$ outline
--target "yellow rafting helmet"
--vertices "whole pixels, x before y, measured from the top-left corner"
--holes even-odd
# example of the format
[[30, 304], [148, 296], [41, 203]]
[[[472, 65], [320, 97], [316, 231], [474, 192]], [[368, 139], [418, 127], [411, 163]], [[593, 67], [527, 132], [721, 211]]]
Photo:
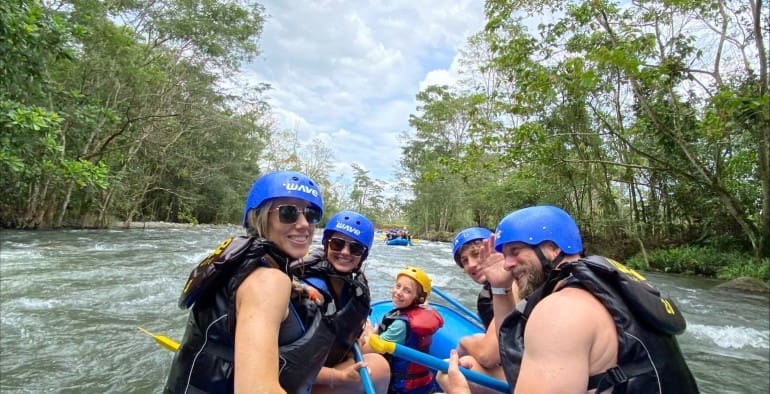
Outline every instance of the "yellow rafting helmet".
[[416, 267], [411, 266], [407, 266], [398, 272], [397, 278], [402, 275], [408, 276], [416, 281], [421, 287], [424, 293], [424, 297], [423, 302], [427, 299], [431, 291], [431, 280], [427, 274], [421, 269]]

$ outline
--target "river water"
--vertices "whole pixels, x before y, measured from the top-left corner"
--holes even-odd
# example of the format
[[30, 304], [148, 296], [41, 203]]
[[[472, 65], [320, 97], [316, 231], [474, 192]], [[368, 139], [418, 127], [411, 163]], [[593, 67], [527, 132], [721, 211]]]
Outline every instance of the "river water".
[[[136, 329], [140, 327], [178, 339], [182, 337], [186, 313], [176, 307], [180, 290], [192, 267], [228, 236], [241, 235], [238, 228], [201, 227], [190, 228], [114, 230], [0, 231], [0, 391], [4, 393], [159, 393], [164, 383], [172, 355]], [[688, 322], [687, 331], [679, 337], [680, 345], [703, 393], [768, 393], [770, 389], [769, 307], [767, 295], [749, 295], [713, 290], [718, 281], [680, 276], [646, 273], [649, 279], [678, 302]], [[449, 244], [421, 241], [410, 247], [385, 245], [381, 240], [373, 247], [366, 268], [374, 299], [387, 298], [396, 271], [407, 264], [423, 267], [431, 276], [435, 285], [473, 309], [478, 287], [454, 265]]]

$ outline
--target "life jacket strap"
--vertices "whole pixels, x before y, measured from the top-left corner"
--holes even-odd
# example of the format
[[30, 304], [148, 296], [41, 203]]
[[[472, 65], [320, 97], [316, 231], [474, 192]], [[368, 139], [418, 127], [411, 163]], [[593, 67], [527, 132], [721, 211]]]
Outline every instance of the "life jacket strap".
[[431, 374], [430, 370], [426, 370], [419, 372], [409, 372], [403, 373], [395, 372], [391, 372], [392, 376], [399, 379], [400, 380], [409, 380], [421, 378], [426, 376], [430, 376]]
[[608, 389], [625, 384], [631, 378], [649, 373], [654, 371], [653, 367], [647, 363], [648, 364], [636, 365], [627, 365], [622, 367], [618, 366], [613, 367], [601, 373], [589, 377], [587, 390], [595, 389], [598, 394]]

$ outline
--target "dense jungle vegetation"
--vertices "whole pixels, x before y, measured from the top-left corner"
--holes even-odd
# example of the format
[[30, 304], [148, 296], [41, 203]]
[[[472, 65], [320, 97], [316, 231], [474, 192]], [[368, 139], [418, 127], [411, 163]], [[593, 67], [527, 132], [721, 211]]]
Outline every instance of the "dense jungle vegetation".
[[[424, 238], [444, 238], [471, 224], [493, 228], [508, 211], [534, 204], [555, 204], [571, 212], [580, 224], [590, 251], [628, 259], [633, 266], [724, 277], [748, 275], [768, 280], [770, 257], [770, 100], [768, 92], [768, 8], [763, 0], [723, 1], [700, 0], [580, 1], [486, 0], [487, 27], [468, 39], [461, 68], [464, 78], [457, 86], [433, 86], [416, 93], [419, 104], [403, 134], [403, 157], [399, 175], [409, 200], [387, 197], [382, 182], [354, 163], [352, 186], [331, 178], [331, 151], [318, 140], [304, 146], [270, 122], [270, 109], [264, 100], [270, 81], [244, 87], [239, 66], [259, 55], [259, 39], [266, 11], [258, 3], [223, 0], [177, 1], [19, 0], [0, 4], [0, 186], [0, 227], [11, 228], [107, 227], [115, 221], [156, 220], [198, 223], [241, 222], [243, 193], [260, 172], [276, 168], [304, 170], [324, 186], [328, 213], [346, 207], [364, 212], [380, 223], [402, 223]], [[533, 15], [550, 15], [537, 26], [530, 24]]]

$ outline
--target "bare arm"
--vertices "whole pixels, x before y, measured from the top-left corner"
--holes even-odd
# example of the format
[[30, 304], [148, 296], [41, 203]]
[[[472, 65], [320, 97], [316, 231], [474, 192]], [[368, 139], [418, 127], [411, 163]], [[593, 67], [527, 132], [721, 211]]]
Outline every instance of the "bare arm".
[[[513, 310], [519, 300], [518, 295], [518, 287], [515, 282], [512, 274], [504, 269], [504, 256], [494, 250], [495, 235], [493, 233], [489, 239], [483, 241], [483, 245], [480, 251], [480, 257], [486, 278], [490, 285], [497, 288], [511, 288], [511, 292], [507, 294], [492, 294], [493, 303], [494, 325], [496, 327], [500, 327], [503, 321]], [[491, 328], [493, 324], [489, 324]]]
[[524, 335], [524, 354], [515, 391], [525, 393], [585, 393], [589, 376], [593, 370], [603, 370], [613, 365], [617, 354], [617, 346], [612, 353], [612, 343], [617, 343], [617, 335], [611, 317], [598, 300], [584, 290], [572, 288], [567, 288], [545, 297], [534, 309], [529, 319]]
[[235, 392], [284, 393], [279, 383], [278, 336], [281, 323], [287, 315], [291, 286], [289, 277], [278, 270], [269, 268], [260, 268], [251, 273], [236, 290], [235, 366]]
[[460, 343], [461, 352], [474, 358], [485, 368], [489, 369], [496, 368], [500, 362], [500, 356], [497, 331], [495, 321], [493, 320], [484, 334], [478, 334], [461, 338]]

